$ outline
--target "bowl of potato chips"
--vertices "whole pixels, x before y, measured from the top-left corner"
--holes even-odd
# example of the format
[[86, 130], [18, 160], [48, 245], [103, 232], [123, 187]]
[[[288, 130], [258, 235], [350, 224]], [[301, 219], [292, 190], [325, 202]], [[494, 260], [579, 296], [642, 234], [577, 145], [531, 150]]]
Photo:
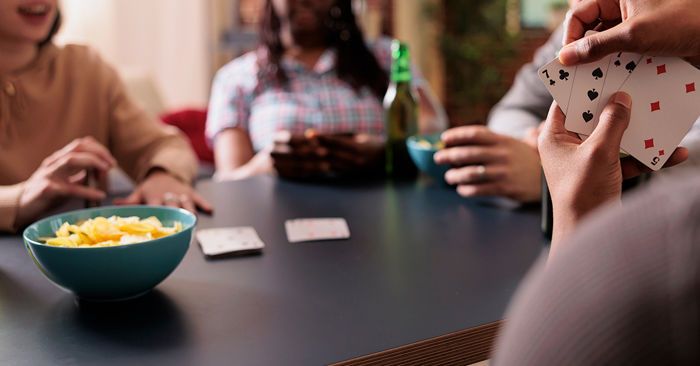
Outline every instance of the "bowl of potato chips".
[[31, 258], [44, 275], [57, 286], [73, 293], [82, 299], [97, 301], [111, 301], [133, 298], [146, 293], [160, 283], [178, 266], [189, 247], [197, 218], [186, 210], [168, 207], [144, 206], [111, 206], [73, 211], [40, 220], [28, 227], [23, 234], [25, 245]]
[[408, 151], [413, 161], [419, 170], [439, 181], [443, 182], [445, 174], [450, 167], [446, 165], [440, 165], [436, 164], [433, 157], [436, 152], [444, 148], [444, 144], [441, 140], [441, 134], [437, 134], [421, 135], [417, 135], [409, 137], [406, 142]]

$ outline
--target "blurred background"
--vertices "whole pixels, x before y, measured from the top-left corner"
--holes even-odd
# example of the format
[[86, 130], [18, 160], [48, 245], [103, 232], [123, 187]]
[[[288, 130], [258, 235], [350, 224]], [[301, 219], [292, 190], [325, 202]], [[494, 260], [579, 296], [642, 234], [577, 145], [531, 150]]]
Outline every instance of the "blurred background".
[[[153, 115], [186, 108], [206, 108], [212, 76], [221, 66], [237, 56], [252, 49], [256, 45], [261, 0], [61, 0], [64, 23], [56, 43], [78, 43], [90, 45], [120, 71], [132, 94]], [[406, 41], [411, 46], [411, 54], [447, 111], [451, 125], [484, 122], [489, 110], [506, 91], [519, 67], [530, 60], [535, 49], [545, 42], [551, 32], [562, 20], [567, 9], [567, 0], [355, 0], [355, 11], [369, 39], [385, 35]]]

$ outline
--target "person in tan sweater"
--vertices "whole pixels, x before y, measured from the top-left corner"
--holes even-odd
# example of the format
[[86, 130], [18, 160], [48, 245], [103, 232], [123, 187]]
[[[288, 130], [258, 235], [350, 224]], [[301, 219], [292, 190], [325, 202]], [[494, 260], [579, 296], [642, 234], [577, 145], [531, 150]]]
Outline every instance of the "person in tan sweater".
[[138, 183], [130, 197], [114, 202], [121, 204], [149, 204], [179, 206], [194, 211], [196, 206], [206, 211], [211, 211], [210, 205], [194, 192], [190, 184], [196, 172], [196, 158], [187, 142], [177, 130], [163, 125], [152, 119], [130, 99], [117, 73], [93, 51], [83, 46], [58, 47], [50, 41], [61, 23], [56, 0], [25, 1], [21, 0], [0, 0], [0, 231], [14, 231], [29, 223], [51, 207], [68, 198], [99, 200], [105, 198], [104, 185], [99, 188], [87, 187], [83, 184], [88, 171], [95, 171], [104, 183], [108, 171], [118, 165]]

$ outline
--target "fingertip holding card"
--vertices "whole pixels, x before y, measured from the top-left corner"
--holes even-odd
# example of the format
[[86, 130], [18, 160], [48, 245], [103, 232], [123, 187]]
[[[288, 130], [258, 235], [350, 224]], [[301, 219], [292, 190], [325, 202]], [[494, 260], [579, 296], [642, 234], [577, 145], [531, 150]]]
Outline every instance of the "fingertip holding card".
[[342, 218], [307, 218], [301, 219], [286, 220], [285, 224], [286, 233], [289, 242], [294, 243], [311, 241], [338, 240], [346, 239], [350, 238], [350, 231], [346, 220]]

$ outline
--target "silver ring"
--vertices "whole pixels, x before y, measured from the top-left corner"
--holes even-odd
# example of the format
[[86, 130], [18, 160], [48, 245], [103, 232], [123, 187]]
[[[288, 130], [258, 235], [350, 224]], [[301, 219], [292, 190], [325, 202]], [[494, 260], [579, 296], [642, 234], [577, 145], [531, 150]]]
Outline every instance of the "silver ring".
[[479, 181], [481, 182], [485, 181], [487, 177], [486, 174], [486, 167], [483, 165], [478, 165], [476, 166], [477, 172], [477, 176]]
[[163, 202], [166, 203], [180, 203], [181, 201], [179, 197], [175, 194], [171, 192], [167, 192], [163, 194]]

